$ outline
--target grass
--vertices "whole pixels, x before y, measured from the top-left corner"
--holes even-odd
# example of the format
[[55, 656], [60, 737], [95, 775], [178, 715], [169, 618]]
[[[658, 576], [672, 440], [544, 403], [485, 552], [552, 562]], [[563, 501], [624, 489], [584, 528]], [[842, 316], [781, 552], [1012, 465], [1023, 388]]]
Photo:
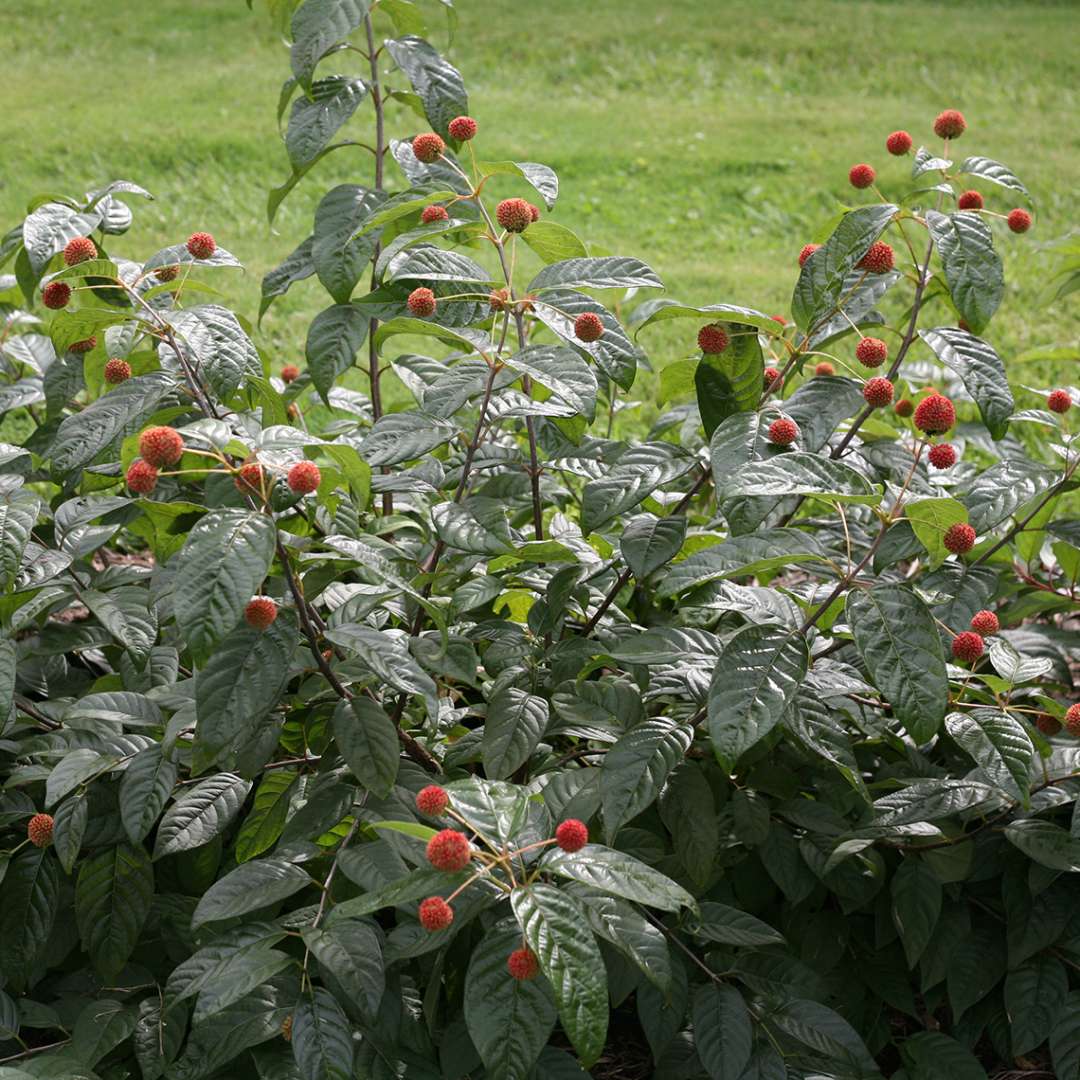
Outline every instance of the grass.
[[[1006, 359], [1014, 383], [1076, 380], [1075, 361], [1080, 312], [1076, 296], [1048, 307], [1046, 283], [1056, 263], [1048, 245], [1072, 230], [1078, 211], [1080, 53], [1074, 48], [1076, 8], [1072, 3], [919, 2], [915, 0], [661, 0], [459, 0], [460, 25], [451, 55], [465, 76], [485, 158], [542, 161], [557, 169], [563, 188], [554, 218], [580, 233], [594, 249], [639, 256], [655, 268], [674, 297], [693, 303], [731, 302], [778, 313], [788, 309], [798, 250], [854, 192], [845, 181], [851, 162], [872, 161], [888, 198], [906, 188], [907, 164], [890, 159], [882, 146], [886, 133], [900, 126], [932, 144], [931, 120], [942, 107], [961, 107], [970, 123], [959, 149], [1007, 161], [1028, 185], [1038, 205], [1037, 227], [1023, 238], [997, 230], [1009, 285], [1000, 311], [987, 335]], [[216, 276], [228, 303], [255, 320], [260, 277], [306, 236], [319, 194], [337, 182], [364, 182], [371, 159], [360, 149], [331, 154], [285, 203], [272, 232], [265, 223], [265, 195], [288, 171], [274, 116], [278, 91], [288, 71], [287, 54], [262, 12], [250, 13], [242, 0], [69, 1], [43, 16], [37, 0], [7, 0], [0, 58], [7, 93], [0, 114], [0, 228], [8, 229], [38, 192], [84, 190], [115, 177], [131, 178], [156, 193], [156, 202], [139, 207], [128, 250], [141, 255], [207, 228], [249, 268], [244, 276]], [[299, 354], [309, 318], [328, 302], [318, 285], [308, 281], [271, 309], [258, 336], [278, 367]], [[687, 353], [690, 327], [668, 324], [644, 341], [655, 367]], [[440, 4], [420, 0], [440, 48], [447, 42]], [[1018, 356], [1043, 346], [1069, 347], [1052, 360], [1023, 366]], [[410, 134], [419, 121], [399, 110], [390, 117], [389, 133]], [[1006, 210], [1015, 204], [1009, 192], [986, 185], [989, 207]], [[362, 107], [354, 124], [362, 132], [369, 119]]]

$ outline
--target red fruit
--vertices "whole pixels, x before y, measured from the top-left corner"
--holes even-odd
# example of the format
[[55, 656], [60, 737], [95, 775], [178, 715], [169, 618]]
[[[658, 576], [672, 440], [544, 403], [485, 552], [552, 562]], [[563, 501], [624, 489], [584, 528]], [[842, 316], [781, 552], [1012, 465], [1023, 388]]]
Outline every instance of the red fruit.
[[957, 455], [953, 446], [947, 443], [941, 443], [930, 448], [928, 458], [930, 465], [937, 469], [942, 470], [950, 468], [954, 465], [957, 459]]
[[777, 445], [786, 446], [794, 442], [799, 437], [799, 429], [796, 423], [788, 417], [780, 417], [773, 421], [768, 429], [768, 440]]
[[67, 243], [63, 251], [63, 260], [66, 266], [73, 266], [97, 257], [98, 252], [95, 243], [88, 237], [75, 237]]
[[904, 398], [897, 402], [894, 408], [895, 415], [905, 418], [910, 417], [914, 411], [914, 404], [910, 399]]
[[437, 133], [424, 133], [415, 136], [412, 142], [412, 149], [417, 160], [425, 164], [430, 164], [436, 161], [442, 154], [445, 149], [445, 142]]
[[787, 318], [783, 315], [776, 314], [771, 316], [771, 319], [781, 325], [786, 327], [787, 323]]
[[196, 259], [203, 260], [208, 259], [213, 255], [216, 249], [216, 242], [211, 234], [204, 232], [196, 232], [189, 237], [186, 243], [187, 251]]
[[882, 377], [876, 377], [867, 381], [863, 389], [863, 395], [868, 405], [874, 408], [883, 408], [892, 402], [894, 394], [893, 384], [887, 379]]
[[936, 118], [934, 124], [934, 131], [937, 136], [944, 139], [954, 139], [959, 137], [964, 131], [966, 127], [966, 120], [959, 110], [949, 109], [941, 112]]
[[700, 350], [706, 354], [718, 354], [723, 352], [728, 346], [730, 339], [724, 328], [718, 324], [710, 324], [701, 328], [697, 337], [697, 343]]
[[782, 375], [781, 371], [774, 367], [770, 366], [763, 369], [763, 379], [766, 389], [769, 389], [781, 379]]
[[965, 662], [973, 662], [983, 655], [984, 649], [984, 640], [979, 634], [969, 631], [963, 631], [953, 639], [951, 647], [952, 654], [955, 659]]
[[1056, 413], [1063, 414], [1069, 411], [1072, 405], [1071, 395], [1066, 389], [1055, 389], [1048, 395], [1046, 400], [1047, 408]]
[[249, 626], [259, 631], [265, 631], [275, 620], [278, 613], [277, 605], [273, 599], [263, 596], [256, 596], [244, 608], [244, 618]]
[[1064, 725], [1071, 735], [1080, 736], [1080, 703], [1070, 706], [1065, 715], [1064, 720]]
[[814, 371], [816, 376], [831, 376], [835, 374], [835, 369], [833, 365], [826, 361], [816, 364]]
[[489, 303], [491, 311], [504, 311], [509, 300], [509, 290], [505, 288], [501, 288], [493, 291], [489, 294]]
[[263, 470], [258, 462], [249, 462], [241, 466], [234, 478], [234, 483], [238, 491], [243, 494], [261, 496], [263, 481]]
[[287, 475], [287, 484], [294, 493], [305, 495], [317, 490], [321, 481], [321, 475], [317, 466], [312, 461], [301, 461], [291, 467]]
[[533, 220], [531, 206], [526, 200], [519, 198], [510, 198], [499, 202], [496, 208], [496, 217], [500, 226], [509, 232], [520, 233], [524, 231]]
[[453, 911], [449, 904], [441, 897], [433, 896], [422, 901], [419, 906], [418, 914], [421, 925], [430, 932], [440, 931], [450, 926], [453, 921], [454, 915]]
[[822, 245], [810, 243], [812, 244], [807, 244], [802, 248], [798, 257], [798, 261], [801, 268], [810, 256], [822, 246]]
[[1007, 219], [1008, 228], [1015, 233], [1023, 233], [1029, 230], [1032, 224], [1032, 218], [1029, 212], [1021, 208], [1016, 208], [1009, 212]]
[[423, 814], [434, 817], [441, 816], [447, 808], [450, 802], [449, 795], [444, 788], [437, 785], [428, 785], [421, 790], [416, 797], [416, 807]]
[[975, 613], [970, 622], [970, 628], [984, 637], [996, 634], [1000, 629], [1000, 624], [997, 615], [992, 611], [984, 609]]
[[137, 494], [148, 494], [154, 490], [158, 479], [158, 470], [147, 462], [136, 458], [129, 467], [126, 474], [126, 482], [128, 489]]
[[588, 843], [588, 829], [582, 821], [570, 818], [559, 824], [555, 831], [555, 838], [558, 845], [561, 849], [569, 853], [573, 853], [582, 849]]
[[592, 312], [585, 312], [578, 315], [575, 320], [574, 327], [575, 336], [583, 342], [593, 342], [599, 339], [603, 333], [603, 323], [599, 316]]
[[472, 139], [477, 133], [477, 123], [473, 118], [466, 116], [459, 116], [450, 121], [448, 128], [449, 135], [454, 139], [460, 141], [467, 141]]
[[183, 454], [183, 440], [179, 433], [170, 427], [159, 426], [146, 429], [140, 435], [138, 444], [139, 452], [148, 463], [158, 468], [175, 464]]
[[955, 423], [956, 418], [955, 409], [951, 400], [940, 394], [934, 393], [921, 401], [915, 409], [914, 418], [914, 425], [920, 430], [929, 434], [940, 434], [949, 430]]
[[54, 281], [46, 284], [42, 291], [42, 299], [45, 307], [54, 310], [62, 309], [68, 304], [72, 292], [71, 288], [66, 282]]
[[407, 301], [407, 306], [414, 315], [421, 318], [431, 316], [436, 311], [436, 300], [435, 295], [431, 289], [426, 287], [418, 287], [409, 294]]
[[531, 222], [536, 222], [540, 216], [540, 210], [535, 204], [528, 203]]
[[864, 163], [860, 163], [853, 166], [849, 171], [849, 181], [854, 188], [859, 189], [864, 189], [870, 187], [874, 182], [876, 175], [875, 170], [868, 164]]
[[437, 204], [433, 204], [425, 207], [421, 214], [421, 221], [425, 224], [430, 224], [435, 222], [449, 220], [449, 214], [445, 207]]
[[283, 366], [281, 373], [281, 377], [284, 382], [288, 384], [296, 380], [301, 374], [299, 367], [295, 365], [290, 364]]
[[161, 282], [166, 282], [174, 280], [179, 275], [180, 267], [178, 264], [159, 267], [154, 271], [154, 276]]
[[52, 843], [54, 820], [51, 815], [44, 813], [38, 813], [31, 817], [27, 826], [27, 837], [34, 846], [41, 848], [48, 847]]
[[125, 360], [121, 358], [112, 358], [105, 363], [104, 372], [104, 378], [105, 382], [111, 385], [116, 385], [124, 382], [132, 376], [132, 370], [130, 364]]
[[976, 533], [973, 527], [965, 523], [955, 523], [945, 532], [943, 543], [947, 550], [955, 554], [964, 554], [968, 552], [974, 547], [976, 540]]
[[890, 134], [886, 141], [886, 148], [891, 155], [898, 156], [903, 156], [909, 152], [913, 143], [912, 138], [909, 133], [903, 130], [899, 130]]
[[959, 210], [975, 210], [982, 209], [984, 205], [984, 200], [982, 195], [978, 191], [972, 190], [967, 190], [958, 197], [957, 205]]
[[886, 343], [880, 339], [869, 337], [864, 337], [857, 344], [855, 354], [858, 361], [868, 368], [877, 368], [888, 358], [888, 348]]
[[522, 948], [513, 951], [509, 956], [507, 962], [508, 971], [514, 979], [523, 981], [535, 978], [539, 971], [537, 956], [530, 949]]
[[876, 240], [869, 248], [866, 253], [857, 264], [857, 268], [873, 273], [885, 273], [891, 271], [894, 266], [894, 253], [892, 247], [886, 243]]
[[452, 829], [443, 829], [429, 840], [426, 849], [427, 859], [437, 869], [449, 872], [457, 872], [463, 870], [470, 862], [472, 852], [469, 842], [463, 834]]
[[91, 336], [90, 338], [72, 343], [68, 346], [68, 351], [74, 354], [84, 354], [91, 351], [96, 347], [97, 341], [96, 336]]
[[1048, 713], [1040, 713], [1035, 720], [1035, 725], [1044, 735], [1051, 736], [1057, 735], [1062, 729], [1062, 724]]

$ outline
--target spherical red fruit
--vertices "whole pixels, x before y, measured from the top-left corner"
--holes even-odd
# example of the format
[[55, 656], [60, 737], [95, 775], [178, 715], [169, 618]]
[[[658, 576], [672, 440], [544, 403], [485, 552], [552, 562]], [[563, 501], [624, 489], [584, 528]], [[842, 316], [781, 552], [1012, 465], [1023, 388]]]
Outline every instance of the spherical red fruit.
[[977, 536], [974, 528], [967, 523], [956, 523], [948, 528], [944, 534], [943, 543], [947, 550], [955, 554], [964, 554], [970, 551], [975, 545]]
[[132, 370], [130, 364], [122, 358], [112, 358], [104, 365], [104, 381], [111, 385], [117, 385], [124, 382], [132, 376]]
[[576, 337], [583, 342], [595, 342], [603, 335], [603, 322], [595, 312], [583, 312], [576, 317], [574, 324], [574, 332]]
[[1015, 233], [1023, 233], [1029, 230], [1032, 224], [1032, 218], [1029, 212], [1021, 208], [1016, 208], [1009, 212], [1007, 219], [1008, 228]]
[[831, 376], [835, 374], [835, 369], [834, 365], [826, 361], [816, 364], [814, 371], [816, 376]]
[[971, 631], [963, 631], [953, 639], [951, 647], [952, 654], [955, 659], [965, 662], [974, 662], [984, 653], [984, 639], [978, 634]]
[[937, 136], [944, 139], [956, 139], [966, 130], [966, 122], [962, 113], [954, 109], [948, 109], [941, 112], [936, 118], [934, 124], [934, 131]]
[[697, 338], [698, 347], [704, 354], [718, 354], [723, 352], [727, 347], [730, 341], [729, 336], [725, 329], [719, 324], [709, 324], [700, 329]]
[[449, 806], [449, 795], [445, 789], [437, 785], [428, 785], [421, 790], [416, 797], [416, 807], [423, 814], [434, 817], [441, 816]]
[[426, 287], [418, 287], [411, 292], [407, 299], [407, 306], [414, 315], [421, 318], [431, 316], [436, 311], [436, 297], [432, 290]]
[[864, 189], [869, 187], [873, 184], [876, 177], [875, 169], [868, 164], [862, 162], [851, 167], [848, 176], [850, 184], [857, 189]]
[[453, 921], [454, 915], [453, 911], [449, 904], [441, 897], [433, 896], [422, 901], [419, 906], [418, 914], [421, 925], [430, 932], [440, 931], [450, 926]]
[[1062, 729], [1061, 723], [1055, 718], [1047, 713], [1039, 713], [1035, 720], [1035, 725], [1041, 733], [1047, 736], [1053, 736], [1058, 734]]
[[920, 430], [929, 434], [940, 434], [949, 430], [955, 423], [956, 418], [955, 409], [951, 400], [940, 394], [934, 393], [921, 401], [915, 409], [914, 418], [914, 425]]
[[894, 394], [893, 384], [887, 379], [882, 377], [876, 377], [867, 381], [863, 389], [864, 400], [873, 408], [883, 408], [892, 402]]
[[284, 382], [288, 384], [296, 380], [301, 374], [299, 367], [295, 365], [290, 364], [284, 366], [281, 370], [281, 377]]
[[913, 140], [909, 133], [903, 130], [893, 131], [887, 138], [886, 143], [886, 148], [891, 155], [898, 156], [903, 156], [909, 152], [913, 144]]
[[888, 357], [888, 346], [883, 340], [870, 337], [864, 337], [857, 344], [855, 354], [858, 361], [866, 367], [871, 368], [879, 367]]
[[1065, 715], [1064, 720], [1064, 725], [1071, 735], [1080, 736], [1080, 703], [1070, 706]]
[[507, 962], [508, 971], [514, 979], [522, 981], [534, 979], [539, 971], [537, 956], [530, 950], [526, 948], [521, 948], [510, 953]]
[[255, 596], [244, 608], [244, 618], [249, 626], [259, 631], [265, 631], [275, 620], [278, 613], [277, 605], [273, 599], [263, 596]]
[[536, 222], [540, 216], [540, 209], [534, 204], [528, 202], [531, 222]]
[[982, 209], [984, 205], [984, 200], [982, 194], [975, 190], [966, 190], [958, 197], [957, 204], [959, 210], [975, 210]]
[[931, 446], [928, 455], [929, 464], [937, 469], [942, 470], [950, 468], [954, 465], [957, 459], [957, 455], [953, 445], [946, 443]]
[[457, 872], [463, 870], [469, 863], [472, 854], [469, 842], [463, 834], [452, 829], [443, 829], [429, 840], [426, 849], [426, 854], [429, 861], [436, 869], [449, 872]]
[[588, 829], [582, 821], [570, 818], [559, 824], [555, 831], [555, 838], [559, 847], [566, 852], [573, 853], [578, 851], [588, 843]]
[[71, 287], [66, 282], [58, 281], [48, 282], [42, 290], [42, 299], [45, 307], [54, 310], [63, 309], [68, 303], [72, 293]]
[[126, 474], [126, 485], [134, 494], [148, 494], [154, 490], [158, 479], [158, 470], [147, 462], [137, 458], [129, 467]]
[[526, 200], [519, 198], [509, 198], [498, 203], [496, 209], [496, 217], [500, 226], [511, 233], [522, 233], [533, 220], [531, 206]]
[[788, 417], [779, 417], [772, 422], [768, 429], [768, 440], [777, 445], [786, 446], [794, 442], [799, 437], [799, 429], [796, 423]]
[[430, 132], [417, 135], [412, 141], [412, 149], [417, 160], [425, 164], [430, 164], [434, 162], [441, 156], [445, 149], [445, 142], [438, 134]]
[[27, 826], [27, 837], [33, 845], [39, 848], [47, 847], [52, 842], [54, 821], [51, 815], [43, 813], [38, 813], [31, 817]]
[[1072, 401], [1070, 393], [1064, 389], [1056, 389], [1048, 394], [1046, 401], [1047, 408], [1056, 413], [1063, 414], [1069, 411], [1072, 405]]
[[245, 495], [261, 495], [263, 480], [263, 471], [261, 465], [257, 462], [249, 462], [242, 465], [234, 478], [234, 483], [238, 491]]
[[155, 269], [154, 274], [158, 281], [163, 282], [168, 282], [173, 280], [179, 275], [180, 267], [177, 263], [172, 265], [162, 266]]
[[890, 245], [881, 241], [875, 241], [869, 248], [866, 253], [857, 264], [857, 268], [865, 270], [871, 273], [886, 273], [892, 270], [895, 262], [894, 251]]
[[975, 613], [970, 622], [970, 628], [984, 637], [993, 635], [999, 632], [1000, 624], [997, 615], [992, 611], [984, 609]]
[[804, 245], [799, 254], [798, 259], [800, 267], [802, 267], [810, 256], [821, 247], [821, 245], [812, 243]]
[[433, 204], [424, 208], [421, 214], [421, 221], [425, 224], [430, 224], [436, 222], [449, 220], [449, 214], [447, 210], [443, 205]]
[[187, 251], [196, 259], [204, 260], [210, 258], [216, 250], [216, 241], [211, 234], [204, 232], [196, 232], [189, 237], [186, 243]]
[[295, 493], [307, 495], [317, 490], [321, 481], [321, 473], [313, 461], [301, 461], [291, 467], [287, 475], [287, 483], [290, 489]]
[[63, 251], [63, 262], [70, 267], [95, 258], [98, 254], [96, 246], [89, 237], [75, 237], [67, 243]]
[[467, 141], [472, 139], [477, 133], [477, 123], [473, 118], [466, 116], [459, 116], [450, 121], [448, 128], [448, 132], [453, 139], [460, 141]]
[[763, 379], [766, 389], [770, 389], [781, 379], [782, 375], [780, 370], [771, 366], [769, 366], [763, 369]]
[[140, 435], [138, 445], [140, 455], [150, 464], [159, 468], [175, 464], [182, 457], [184, 445], [182, 437], [176, 430], [164, 425], [145, 429]]
[[68, 351], [74, 354], [84, 354], [90, 352], [96, 347], [97, 341], [96, 335], [83, 340], [71, 343], [68, 347]]
[[781, 325], [786, 327], [787, 323], [787, 318], [783, 315], [775, 314], [771, 316], [771, 319]]
[[914, 404], [910, 399], [904, 398], [897, 402], [894, 407], [894, 411], [896, 415], [902, 418], [909, 418], [913, 413], [915, 408]]

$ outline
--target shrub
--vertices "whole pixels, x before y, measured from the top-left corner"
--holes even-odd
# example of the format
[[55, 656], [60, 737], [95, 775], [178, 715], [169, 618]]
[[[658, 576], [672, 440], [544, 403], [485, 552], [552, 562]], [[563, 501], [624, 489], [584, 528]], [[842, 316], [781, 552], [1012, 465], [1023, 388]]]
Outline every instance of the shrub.
[[[271, 5], [292, 37], [285, 143], [292, 173], [269, 197], [270, 217], [321, 157], [358, 141], [334, 138], [364, 102], [374, 109], [371, 183], [338, 185], [321, 198], [310, 233], [264, 281], [260, 316], [293, 285], [316, 276], [331, 301], [310, 325], [304, 372], [257, 349], [243, 320], [204, 294], [238, 260], [203, 231], [142, 260], [119, 254], [139, 186], [116, 181], [82, 199], [45, 197], [5, 239], [5, 409], [34, 425], [20, 445], [7, 444], [0, 515], [3, 729], [0, 1051], [23, 1076], [264, 1077], [584, 1077], [731, 1078], [983, 1075], [981, 1062], [1048, 1059], [1076, 1072], [1079, 844], [1071, 820], [1080, 787], [1072, 671], [1080, 528], [1055, 514], [1079, 464], [1065, 412], [1017, 406], [988, 328], [1004, 293], [994, 217], [1027, 192], [1008, 167], [981, 156], [953, 164], [918, 148], [909, 193], [893, 159], [876, 184], [903, 197], [846, 211], [822, 245], [804, 247], [788, 320], [739, 304], [642, 299], [662, 281], [637, 257], [600, 254], [521, 195], [557, 206], [558, 176], [537, 162], [486, 161], [460, 73], [416, 32], [414, 5]], [[612, 438], [612, 423], [658, 323], [681, 335], [684, 355], [660, 376], [678, 405], [638, 438]], [[1001, 209], [941, 211], [971, 177], [1008, 192]], [[889, 338], [888, 365], [865, 397], [859, 342]], [[392, 370], [416, 403], [387, 413], [380, 385]], [[953, 468], [931, 470], [927, 456], [946, 436], [964, 451]], [[53, 281], [70, 286], [67, 307], [30, 311]], [[935, 123], [950, 140], [966, 125], [950, 110]], [[116, 383], [103, 372], [120, 360], [132, 374]]]

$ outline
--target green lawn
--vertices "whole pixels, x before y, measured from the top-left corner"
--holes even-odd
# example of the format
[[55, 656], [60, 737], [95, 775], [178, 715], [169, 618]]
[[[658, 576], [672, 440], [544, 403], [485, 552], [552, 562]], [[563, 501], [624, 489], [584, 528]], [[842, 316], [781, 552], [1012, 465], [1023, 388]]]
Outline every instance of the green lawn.
[[[673, 296], [695, 303], [727, 302], [786, 312], [800, 247], [852, 193], [846, 171], [855, 160], [875, 163], [885, 195], [900, 193], [908, 167], [884, 153], [884, 136], [898, 126], [932, 142], [931, 120], [942, 107], [960, 107], [970, 123], [959, 149], [1004, 160], [1027, 182], [1037, 200], [1037, 225], [1023, 238], [999, 231], [1009, 282], [1002, 309], [988, 334], [1011, 366], [1033, 346], [1075, 346], [1080, 323], [1077, 297], [1047, 308], [1045, 283], [1055, 263], [1049, 245], [1069, 232], [1077, 219], [1080, 131], [1075, 122], [1080, 74], [1075, 4], [797, 0], [459, 0], [460, 26], [451, 55], [465, 75], [485, 157], [539, 160], [557, 169], [563, 186], [555, 217], [599, 248], [642, 257], [658, 271]], [[69, 0], [44, 12], [37, 0], [7, 0], [0, 50], [5, 92], [0, 113], [0, 228], [10, 227], [32, 195], [51, 191], [78, 192], [118, 176], [138, 181], [156, 194], [157, 202], [139, 209], [129, 251], [142, 255], [204, 227], [249, 267], [244, 278], [220, 277], [229, 302], [254, 319], [261, 275], [306, 235], [316, 197], [334, 182], [365, 180], [371, 159], [359, 149], [334, 154], [287, 200], [272, 232], [264, 216], [265, 191], [287, 174], [275, 119], [276, 94], [288, 70], [287, 55], [261, 11], [251, 14], [242, 0]], [[259, 342], [286, 363], [301, 346], [308, 318], [326, 301], [317, 285], [307, 282], [270, 312]], [[1074, 361], [1011, 367], [1013, 382], [1077, 379]], [[687, 351], [670, 328], [646, 339], [657, 367]], [[441, 5], [421, 0], [440, 48], [447, 40]], [[389, 132], [408, 135], [417, 125], [412, 113], [393, 113]], [[1006, 210], [1015, 204], [1004, 189], [985, 187], [989, 206]]]

